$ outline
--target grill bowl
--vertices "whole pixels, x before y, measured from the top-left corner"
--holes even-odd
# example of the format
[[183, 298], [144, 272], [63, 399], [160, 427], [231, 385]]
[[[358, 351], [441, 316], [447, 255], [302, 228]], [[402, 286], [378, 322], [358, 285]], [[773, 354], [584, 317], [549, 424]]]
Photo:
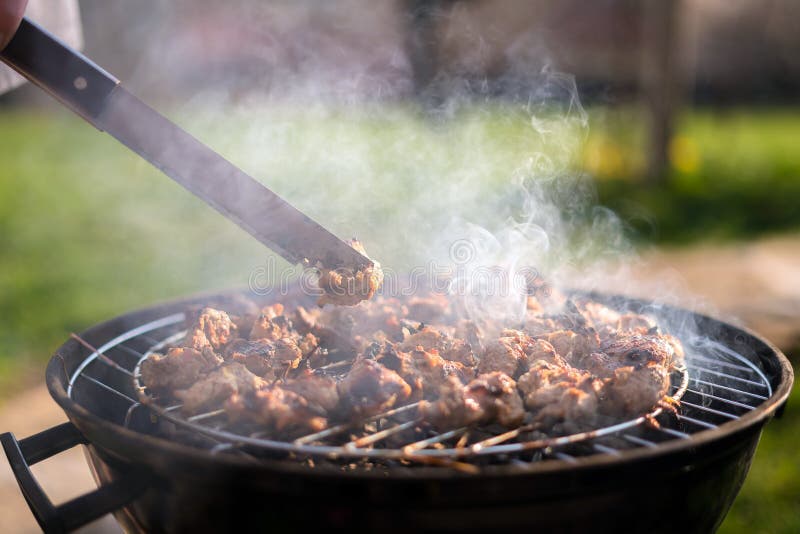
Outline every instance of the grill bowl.
[[[2, 438], [24, 493], [41, 524], [48, 529], [71, 528], [112, 510], [126, 529], [156, 531], [207, 531], [270, 525], [277, 529], [336, 527], [390, 530], [479, 530], [520, 527], [565, 531], [581, 530], [618, 531], [622, 524], [626, 530], [657, 532], [708, 532], [717, 529], [746, 476], [763, 426], [784, 404], [792, 385], [792, 368], [780, 351], [755, 334], [702, 315], [661, 307], [665, 311], [679, 311], [694, 320], [700, 332], [747, 358], [767, 379], [773, 394], [740, 417], [714, 428], [692, 433], [690, 437], [612, 453], [530, 462], [516, 462], [482, 465], [476, 474], [438, 467], [396, 465], [388, 469], [342, 469], [340, 465], [321, 462], [312, 468], [287, 458], [258, 458], [221, 453], [154, 435], [158, 422], [148, 415], [130, 415], [128, 429], [119, 421], [131, 404], [89, 380], [69, 383], [91, 352], [74, 339], [64, 344], [48, 364], [46, 378], [49, 391], [74, 425], [57, 428], [18, 442], [9, 433]], [[88, 460], [101, 489], [70, 506], [48, 508], [41, 503], [41, 490], [26, 483], [27, 465], [79, 442], [85, 442]], [[201, 304], [222, 305], [231, 295], [207, 295], [165, 304], [124, 315], [86, 331], [81, 337], [96, 348], [142, 325]], [[113, 389], [129, 378], [103, 365], [92, 377]], [[593, 294], [613, 306], [648, 306], [646, 302]]]

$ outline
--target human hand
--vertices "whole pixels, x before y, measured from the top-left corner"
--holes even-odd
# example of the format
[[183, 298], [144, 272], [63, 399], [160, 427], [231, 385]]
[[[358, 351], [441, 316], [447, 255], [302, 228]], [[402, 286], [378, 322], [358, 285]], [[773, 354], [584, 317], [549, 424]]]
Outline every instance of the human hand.
[[11, 39], [16, 31], [23, 16], [28, 0], [0, 0], [0, 50], [2, 50]]

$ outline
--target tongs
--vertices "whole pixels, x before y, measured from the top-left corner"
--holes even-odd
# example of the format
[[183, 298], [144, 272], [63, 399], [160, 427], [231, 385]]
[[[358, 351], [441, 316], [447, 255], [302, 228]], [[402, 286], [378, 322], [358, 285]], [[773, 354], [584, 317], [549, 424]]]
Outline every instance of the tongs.
[[276, 194], [127, 91], [115, 77], [26, 17], [10, 42], [0, 53], [0, 59], [36, 85], [42, 88], [97, 128], [108, 133], [263, 243], [293, 264], [358, 270], [374, 265], [371, 260], [295, 208]]

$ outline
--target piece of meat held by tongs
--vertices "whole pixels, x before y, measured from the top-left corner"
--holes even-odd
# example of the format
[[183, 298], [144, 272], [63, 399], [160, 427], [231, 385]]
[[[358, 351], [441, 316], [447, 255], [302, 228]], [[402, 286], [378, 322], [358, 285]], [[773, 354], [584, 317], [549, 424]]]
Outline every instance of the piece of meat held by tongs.
[[378, 264], [369, 258], [362, 247], [344, 242], [266, 187], [128, 92], [117, 79], [28, 19], [24, 19], [14, 37], [0, 53], [0, 59], [102, 131], [108, 133], [290, 262], [320, 270], [321, 303], [353, 305], [372, 296], [382, 280], [382, 273]]
[[[364, 300], [370, 299], [381, 286], [383, 279], [383, 273], [379, 263], [374, 262], [370, 266], [353, 269], [348, 267], [332, 269], [324, 265], [318, 266], [320, 274], [318, 284], [323, 293], [317, 303], [322, 306], [327, 303], [350, 306], [355, 305]], [[362, 244], [357, 239], [353, 239], [348, 242], [355, 250], [361, 253], [366, 257], [366, 252]]]

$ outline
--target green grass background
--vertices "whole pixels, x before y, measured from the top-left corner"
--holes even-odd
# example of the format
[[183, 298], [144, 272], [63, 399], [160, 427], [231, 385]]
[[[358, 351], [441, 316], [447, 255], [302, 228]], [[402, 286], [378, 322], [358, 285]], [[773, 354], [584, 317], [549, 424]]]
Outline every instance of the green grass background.
[[[424, 245], [451, 212], [489, 224], [502, 206], [511, 182], [533, 171], [555, 173], [585, 169], [597, 177], [598, 201], [617, 210], [634, 240], [691, 244], [697, 240], [746, 238], [800, 227], [800, 109], [695, 111], [682, 115], [672, 152], [673, 170], [663, 186], [641, 184], [643, 120], [636, 110], [590, 110], [591, 128], [556, 121], [545, 125], [550, 135], [543, 138], [531, 129], [530, 118], [503, 108], [466, 109], [445, 123], [434, 124], [407, 108], [385, 109], [374, 112], [321, 109], [242, 109], [223, 117], [187, 107], [175, 113], [175, 118], [238, 164], [342, 236], [357, 233], [375, 257], [402, 270], [423, 259], [427, 251]], [[5, 395], [40, 380], [45, 361], [68, 334], [134, 308], [197, 291], [246, 285], [251, 272], [268, 260], [267, 250], [106, 136], [72, 116], [53, 110], [0, 109], [0, 385]], [[800, 462], [795, 437], [800, 431], [800, 399], [796, 388], [784, 418], [768, 426], [746, 483], [721, 532], [800, 532]]]

